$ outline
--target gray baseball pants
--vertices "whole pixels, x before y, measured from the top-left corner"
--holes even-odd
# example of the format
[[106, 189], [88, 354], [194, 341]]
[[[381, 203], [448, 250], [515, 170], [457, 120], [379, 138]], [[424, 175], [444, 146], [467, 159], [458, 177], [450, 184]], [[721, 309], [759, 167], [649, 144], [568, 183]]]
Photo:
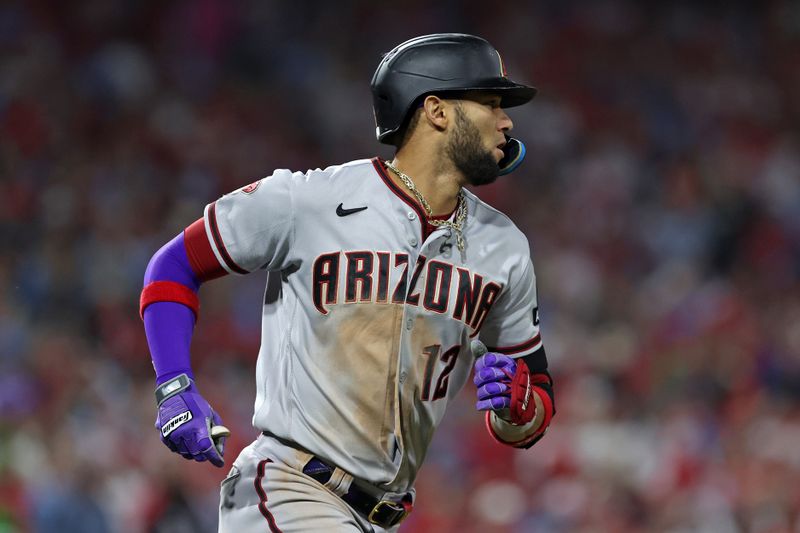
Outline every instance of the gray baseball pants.
[[303, 468], [312, 456], [307, 453], [288, 446], [270, 437], [261, 435], [251, 444], [242, 450], [225, 480], [220, 484], [219, 533], [243, 533], [268, 531], [272, 533], [319, 532], [346, 533], [395, 533], [400, 526], [386, 529], [370, 523], [339, 497], [348, 490], [352, 479], [350, 475], [337, 468], [328, 482], [324, 485], [303, 473]]

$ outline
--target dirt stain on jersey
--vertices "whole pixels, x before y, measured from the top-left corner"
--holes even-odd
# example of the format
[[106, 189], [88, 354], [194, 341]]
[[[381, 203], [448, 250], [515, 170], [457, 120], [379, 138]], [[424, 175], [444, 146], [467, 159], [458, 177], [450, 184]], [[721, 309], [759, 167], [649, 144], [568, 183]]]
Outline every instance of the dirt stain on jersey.
[[433, 383], [427, 385], [434, 388], [443, 363], [438, 359], [442, 354], [441, 340], [434, 325], [418, 314], [412, 318], [409, 343], [405, 348], [407, 360], [405, 365], [399, 365], [400, 340], [408, 325], [403, 314], [403, 305], [376, 305], [362, 304], [337, 309], [332, 314], [326, 333], [334, 340], [328, 353], [319, 363], [326, 374], [335, 375], [339, 389], [338, 409], [347, 413], [348, 430], [360, 434], [393, 458], [394, 438], [398, 438], [397, 445], [405, 451], [399, 475], [408, 475], [409, 468], [414, 469], [424, 455], [435, 425], [433, 419], [421, 400], [421, 391], [425, 385], [426, 371], [432, 374]]
[[387, 449], [387, 437], [395, 431], [394, 404], [397, 376], [397, 361], [403, 314], [402, 305], [359, 305], [337, 309], [344, 314], [338, 320], [333, 334], [335, 341], [330, 352], [329, 371], [338, 373], [341, 377], [345, 390], [344, 394], [350, 405], [353, 426], [363, 430], [369, 428], [370, 439]]

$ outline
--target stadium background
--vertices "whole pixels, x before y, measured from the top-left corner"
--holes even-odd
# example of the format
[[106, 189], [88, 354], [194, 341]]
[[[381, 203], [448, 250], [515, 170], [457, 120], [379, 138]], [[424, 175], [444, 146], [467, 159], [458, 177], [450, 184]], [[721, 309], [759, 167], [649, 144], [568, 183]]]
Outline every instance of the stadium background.
[[[145, 264], [158, 247], [199, 216], [206, 203], [279, 167], [301, 170], [390, 152], [375, 142], [368, 83], [381, 52], [414, 34], [462, 30], [484, 36], [502, 51], [510, 75], [540, 87], [540, 96], [528, 107], [512, 110], [517, 135], [528, 144], [529, 157], [518, 172], [477, 193], [513, 217], [531, 240], [538, 277], [543, 333], [557, 386], [558, 414], [547, 437], [531, 451], [518, 452], [498, 446], [485, 433], [468, 385], [438, 434], [418, 483], [419, 504], [402, 531], [489, 532], [800, 531], [800, 119], [800, 3], [788, 0], [760, 2], [535, 2], [179, 1], [84, 0], [71, 2], [33, 0], [0, 3], [0, 532], [215, 531], [218, 484], [225, 471], [181, 460], [161, 445], [154, 430], [153, 377], [137, 306]], [[203, 309], [192, 351], [200, 387], [234, 433], [226, 454], [230, 461], [255, 435], [250, 425], [262, 273], [203, 286]]]

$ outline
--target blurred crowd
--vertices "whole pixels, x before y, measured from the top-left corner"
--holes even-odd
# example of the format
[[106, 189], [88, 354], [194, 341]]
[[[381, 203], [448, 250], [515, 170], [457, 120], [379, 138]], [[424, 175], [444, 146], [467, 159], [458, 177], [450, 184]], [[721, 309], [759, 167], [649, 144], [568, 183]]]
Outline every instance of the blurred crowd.
[[[529, 154], [519, 171], [476, 193], [512, 217], [530, 239], [537, 273], [542, 331], [556, 385], [557, 414], [546, 438], [527, 452], [494, 444], [474, 409], [470, 384], [445, 418], [418, 480], [418, 504], [401, 532], [800, 532], [800, 3], [790, 0], [758, 2], [637, 2], [633, 0], [502, 2], [226, 1], [33, 0], [0, 2], [0, 532], [215, 532], [220, 470], [183, 460], [161, 444], [154, 428], [154, 376], [137, 308], [146, 262], [161, 245], [199, 217], [205, 204], [278, 168], [303, 170], [391, 152], [374, 140], [369, 80], [382, 52], [416, 34], [459, 30], [484, 36], [502, 51], [510, 76], [540, 87], [532, 105], [509, 111]], [[233, 431], [226, 455], [231, 461], [256, 435], [250, 423], [264, 273], [212, 282], [201, 289], [202, 312], [193, 342], [193, 360], [201, 390]]]

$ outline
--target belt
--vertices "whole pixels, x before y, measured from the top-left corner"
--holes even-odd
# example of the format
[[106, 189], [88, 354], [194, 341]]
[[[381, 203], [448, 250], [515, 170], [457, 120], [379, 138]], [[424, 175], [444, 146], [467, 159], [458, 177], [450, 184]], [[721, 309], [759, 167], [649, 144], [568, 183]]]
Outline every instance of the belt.
[[[359, 488], [355, 483], [351, 483], [348, 492], [341, 496], [344, 501], [361, 514], [370, 522], [384, 528], [388, 528], [396, 525], [403, 521], [412, 510], [412, 505], [410, 495], [406, 495], [402, 500], [398, 502], [376, 498]], [[323, 484], [327, 483], [333, 474], [334, 468], [316, 457], [312, 458], [304, 467], [303, 473]]]

